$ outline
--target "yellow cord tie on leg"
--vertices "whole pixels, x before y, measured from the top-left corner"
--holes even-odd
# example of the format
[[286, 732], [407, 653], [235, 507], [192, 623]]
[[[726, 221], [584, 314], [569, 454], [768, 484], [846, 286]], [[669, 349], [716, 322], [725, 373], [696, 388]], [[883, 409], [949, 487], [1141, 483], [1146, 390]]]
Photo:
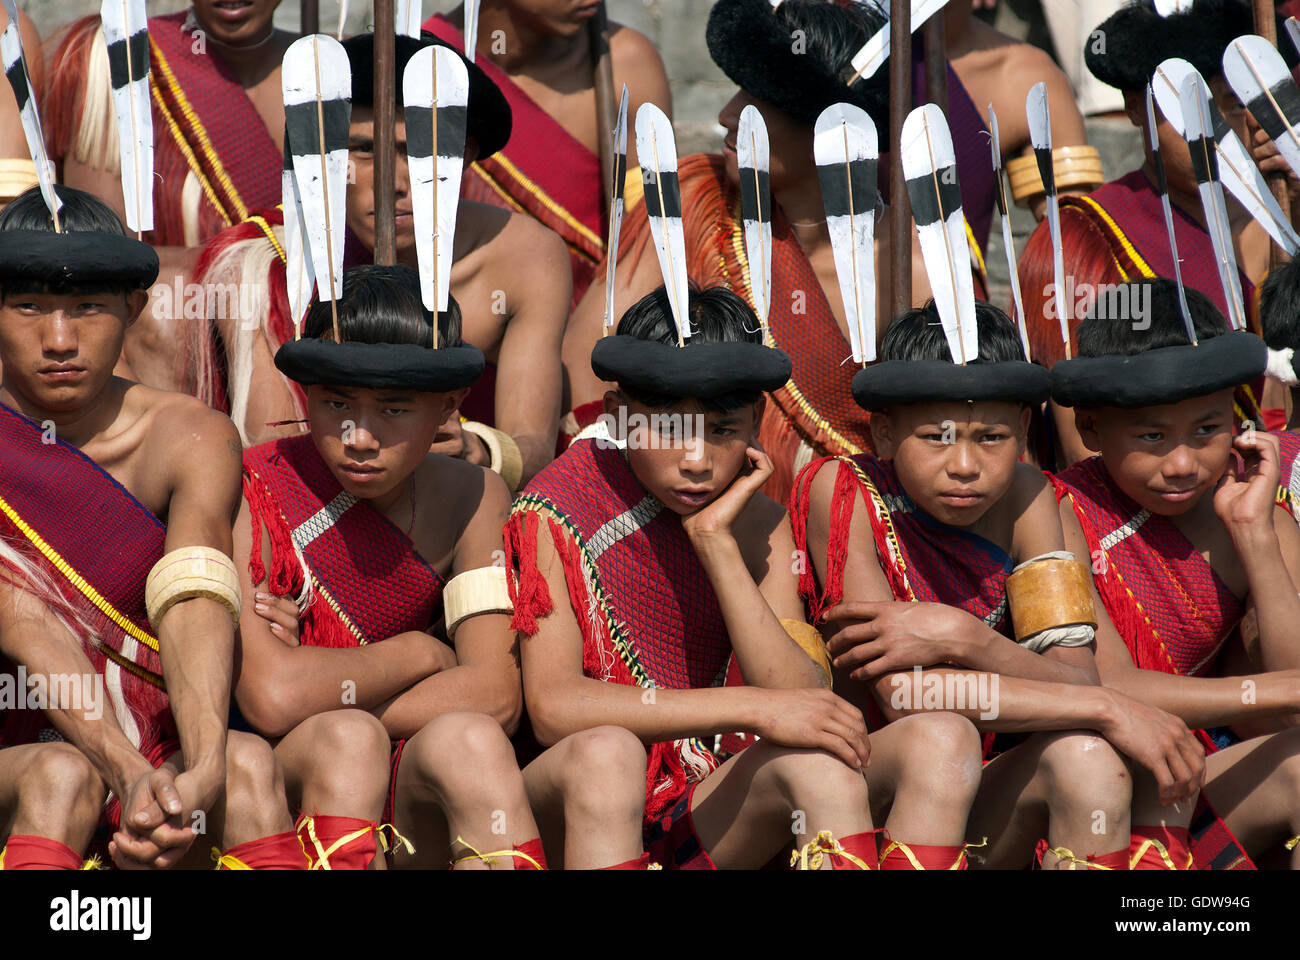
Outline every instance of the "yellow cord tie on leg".
[[81, 871], [100, 870], [104, 870], [108, 869], [103, 863], [100, 855], [94, 855], [86, 860], [80, 868]]
[[[1157, 852], [1166, 866], [1170, 870], [1180, 870], [1174, 863], [1165, 845], [1155, 838], [1145, 838], [1136, 851], [1130, 858], [1130, 870], [1134, 870], [1148, 849], [1154, 848]], [[1193, 855], [1189, 850], [1186, 865], [1180, 869], [1191, 870], [1193, 862]]]
[[[927, 869], [920, 863], [907, 843], [891, 840], [879, 856], [879, 863], [883, 865], [888, 855], [895, 849], [900, 850], [907, 859], [914, 870], [923, 870]], [[956, 858], [951, 866], [944, 868], [946, 870], [960, 870], [963, 862], [967, 857], [967, 849], [971, 847], [982, 847], [987, 845], [987, 838], [979, 844], [963, 844]]]
[[1290, 852], [1295, 850], [1298, 845], [1300, 845], [1300, 835], [1297, 835], [1288, 840], [1284, 845], [1285, 849]]
[[821, 870], [826, 855], [834, 855], [843, 857], [863, 870], [873, 869], [867, 863], [845, 850], [829, 831], [821, 831], [808, 843], [802, 848], [797, 848], [791, 853], [790, 868], [801, 870]]
[[1085, 869], [1100, 870], [1113, 870], [1114, 868], [1076, 857], [1072, 850], [1062, 847], [1049, 847], [1048, 851], [1057, 856], [1060, 860], [1069, 862], [1070, 866], [1065, 869], [1076, 870], [1081, 863]]
[[987, 848], [988, 844], [988, 837], [986, 836], [978, 843], [964, 843], [962, 846], [962, 851], [968, 861], [980, 864], [984, 864], [988, 857], [970, 852], [974, 850]]
[[[399, 843], [404, 847], [407, 854], [412, 856], [415, 852], [415, 847], [408, 839], [399, 833], [393, 824], [386, 823], [379, 826], [376, 830], [376, 837], [382, 851], [387, 854], [390, 850], [390, 844], [395, 847]], [[383, 830], [389, 830], [392, 840], [386, 840], [383, 834]]]
[[[312, 856], [312, 852], [302, 845], [308, 861], [308, 870], [332, 870], [329, 857], [342, 847], [374, 830], [373, 824], [368, 824], [362, 828], [339, 838], [330, 847], [325, 848], [315, 832], [315, 817], [304, 814], [303, 823], [306, 827], [309, 839], [317, 854], [316, 860]], [[297, 832], [300, 843], [302, 843], [301, 832], [301, 827]]]
[[535, 869], [542, 870], [541, 864], [528, 854], [514, 849], [483, 853], [479, 851], [471, 844], [458, 835], [451, 846], [460, 845], [472, 852], [468, 855], [460, 857], [452, 861], [453, 868], [458, 863], [476, 859], [489, 864], [502, 857], [518, 858], [532, 864]]
[[214, 870], [251, 870], [252, 868], [238, 858], [230, 855], [223, 855], [219, 849], [214, 846], [211, 850], [211, 858], [215, 864]]

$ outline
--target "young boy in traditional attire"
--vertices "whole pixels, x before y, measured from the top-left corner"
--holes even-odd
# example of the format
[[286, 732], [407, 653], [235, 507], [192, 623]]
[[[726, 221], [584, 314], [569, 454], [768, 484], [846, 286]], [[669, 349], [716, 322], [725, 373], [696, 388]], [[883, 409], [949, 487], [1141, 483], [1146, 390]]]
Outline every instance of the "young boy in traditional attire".
[[[461, 202], [457, 219], [451, 293], [465, 306], [466, 340], [482, 349], [489, 361], [484, 376], [468, 394], [462, 416], [449, 421], [439, 450], [493, 468], [515, 489], [554, 456], [562, 377], [559, 352], [568, 307], [569, 289], [561, 240], [525, 216], [474, 202]], [[192, 345], [202, 398], [231, 413], [249, 444], [294, 433], [306, 407], [303, 390], [275, 370], [272, 357], [294, 331], [286, 291], [282, 220], [278, 212], [267, 212], [220, 235], [206, 249], [199, 267], [199, 281], [217, 285], [243, 281], [247, 275], [268, 278], [250, 317], [236, 311], [215, 319], [215, 338], [197, 324], [198, 342]], [[373, 205], [374, 83], [373, 34], [362, 34], [343, 42], [353, 71], [345, 265], [370, 262], [376, 233]], [[476, 65], [467, 63], [470, 78], [467, 157], [485, 157], [496, 153], [511, 137], [511, 109], [491, 80]], [[411, 57], [434, 42], [396, 37], [397, 98], [396, 252], [399, 263], [415, 266], [416, 252], [401, 81]], [[495, 390], [498, 378], [511, 389]]]
[[[605, 252], [606, 207], [600, 157], [609, 131], [599, 129], [595, 82], [596, 53], [591, 49], [590, 19], [598, 14], [597, 4], [577, 6], [567, 0], [470, 0], [479, 7], [475, 61], [508, 99], [515, 122], [515, 137], [495, 156], [482, 155], [467, 171], [463, 189], [465, 198], [513, 211], [521, 209], [560, 236], [568, 246], [573, 278], [572, 307], [582, 298]], [[626, 25], [607, 23], [613, 97], [626, 85], [631, 116], [643, 102], [655, 103], [671, 116], [671, 91], [661, 56], [647, 37]], [[446, 13], [431, 16], [423, 28], [465, 53], [465, 8], [465, 3]]]
[[[522, 706], [501, 551], [509, 494], [500, 478], [477, 466], [428, 452], [433, 436], [484, 367], [481, 351], [460, 342], [459, 309], [452, 298], [435, 334], [413, 269], [369, 266], [346, 272], [335, 340], [329, 303], [314, 303], [301, 336], [277, 352], [277, 366], [306, 390], [311, 433], [256, 446], [245, 453], [244, 505], [236, 524], [236, 548], [246, 600], [241, 621], [241, 669], [235, 695], [253, 728], [275, 740], [291, 796], [301, 798], [300, 831], [310, 858], [362, 867], [374, 853], [373, 823], [383, 814], [415, 846], [414, 858], [398, 857], [394, 865], [445, 865], [449, 848], [458, 863], [537, 868], [544, 860], [510, 742]], [[350, 796], [356, 816], [314, 817], [319, 796]], [[276, 597], [298, 600], [287, 621], [272, 610]], [[353, 778], [336, 769], [341, 755], [363, 769]], [[438, 623], [454, 650], [432, 635]]]
[[[736, 139], [742, 110], [751, 103], [760, 111], [769, 133], [772, 216], [771, 337], [793, 360], [792, 379], [772, 392], [758, 438], [775, 465], [766, 493], [783, 502], [800, 467], [816, 455], [857, 453], [871, 446], [866, 414], [849, 401], [851, 368], [841, 363], [850, 353], [848, 323], [836, 276], [826, 212], [813, 153], [814, 124], [824, 108], [841, 101], [864, 109], [875, 123], [882, 149], [888, 149], [887, 69], [847, 87], [841, 74], [853, 56], [887, 21], [874, 6], [854, 4], [843, 7], [818, 0], [787, 0], [774, 9], [764, 0], [719, 0], [710, 12], [707, 36], [711, 57], [740, 88], [718, 115], [727, 132], [720, 153], [681, 157], [677, 172], [681, 187], [689, 276], [702, 287], [723, 285], [755, 305], [751, 267], [744, 251]], [[607, 385], [583, 369], [605, 321], [606, 286], [598, 277], [575, 312], [565, 334], [564, 361], [573, 383], [571, 419], [560, 427], [574, 436], [600, 416]], [[635, 191], [628, 191], [619, 247], [613, 317], [661, 283], [649, 246], [648, 216]], [[878, 215], [875, 230], [877, 274], [886, 277], [889, 260], [889, 212]], [[916, 302], [926, 301], [930, 286], [914, 244], [912, 290]], [[887, 316], [888, 284], [877, 287], [878, 315]], [[800, 30], [807, 46], [792, 50], [792, 32]]]
[[[539, 741], [551, 748], [524, 770], [544, 836], [569, 798], [552, 769], [573, 738], [609, 724], [625, 729], [617, 761], [646, 774], [631, 809], [644, 818], [645, 858], [666, 868], [758, 867], [789, 848], [789, 830], [796, 836], [791, 866], [875, 869], [879, 863], [877, 817], [885, 822], [890, 867], [910, 868], [905, 848], [959, 869], [965, 813], [977, 778], [978, 738], [965, 719], [931, 716], [889, 732], [868, 747], [861, 712], [830, 692], [824, 646], [804, 617], [795, 588], [797, 558], [784, 510], [757, 490], [772, 474], [772, 462], [756, 441], [766, 391], [786, 381], [790, 367], [785, 354], [760, 342], [758, 318], [742, 299], [725, 288], [690, 292], [687, 310], [675, 312], [663, 287], [625, 313], [615, 335], [598, 341], [590, 361], [599, 378], [619, 385], [606, 396], [606, 411], [626, 449], [598, 438], [580, 440], [537, 477], [515, 501], [506, 546], [518, 566], [515, 625], [520, 631], [526, 704]], [[737, 733], [762, 739], [719, 764], [711, 739]], [[732, 658], [744, 686], [722, 685]]]
[[[192, 281], [200, 247], [219, 232], [279, 203], [284, 121], [280, 64], [295, 34], [274, 28], [273, 17], [282, 0], [251, 0], [235, 9], [217, 0], [195, 0], [187, 11], [147, 18], [147, 49], [131, 62], [148, 67], [151, 109], [142, 122], [153, 124], [152, 183], [154, 229], [144, 236], [160, 253], [160, 278], [151, 293], [150, 307], [128, 333], [120, 373], [160, 389], [194, 392], [182, 371], [186, 326], [197, 318], [186, 312], [185, 297], [171, 295]], [[77, 20], [51, 39], [47, 89], [41, 105], [60, 182], [95, 193], [124, 219], [123, 181], [133, 173], [123, 169], [110, 76], [110, 61], [99, 14]]]
[[[1185, 10], [1161, 18], [1149, 0], [1124, 7], [1096, 27], [1085, 51], [1086, 66], [1098, 79], [1122, 91], [1128, 120], [1142, 133], [1142, 166], [1083, 196], [1061, 197], [1060, 224], [1065, 276], [1073, 278], [1075, 296], [1142, 277], [1176, 275], [1146, 123], [1145, 90], [1160, 63], [1169, 58], [1184, 58], [1201, 73], [1226, 121], [1244, 140], [1246, 113], [1223, 77], [1222, 58], [1227, 45], [1236, 37], [1254, 32], [1250, 5], [1240, 0], [1198, 0]], [[1209, 297], [1225, 315], [1229, 312], [1187, 144], [1173, 124], [1157, 112], [1157, 132], [1166, 176], [1183, 283]], [[1018, 266], [1032, 358], [1049, 367], [1066, 355], [1054, 301], [1053, 243], [1045, 222], [1032, 234], [1021, 253]], [[1267, 272], [1269, 237], [1242, 205], [1228, 205], [1233, 242], [1238, 251], [1240, 286], [1247, 305], [1254, 300], [1255, 282]], [[1063, 467], [1090, 455], [1075, 433], [1070, 412], [1052, 408]], [[1258, 421], [1260, 398], [1252, 392], [1242, 397], [1244, 414]], [[1069, 303], [1072, 332], [1083, 315], [1074, 302]]]
[[221, 838], [223, 865], [302, 870], [305, 866], [269, 747], [257, 737], [227, 731], [234, 625], [241, 601], [231, 553], [230, 523], [237, 507], [240, 445], [231, 423], [189, 397], [167, 394], [113, 376], [126, 328], [143, 307], [159, 263], [151, 248], [125, 236], [113, 211], [87, 193], [59, 187], [58, 227], [38, 187], [31, 189], [0, 213], [0, 434], [0, 634], [7, 673], [20, 666], [32, 676], [78, 678], [95, 702], [50, 702], [48, 710], [5, 710], [0, 736], [0, 827], [9, 838], [0, 858], [5, 869], [78, 869], [109, 789], [113, 793], [103, 820], [117, 829], [109, 850], [119, 866], [163, 866], [208, 859], [196, 836], [205, 832]]
[[[1262, 339], [1271, 350], [1291, 352], [1292, 358], [1300, 348], [1300, 264], [1293, 260], [1271, 271], [1261, 286], [1259, 297], [1259, 319]], [[1281, 427], [1270, 431], [1279, 442], [1280, 483], [1290, 491], [1294, 504], [1300, 501], [1300, 472], [1296, 465], [1300, 452], [1300, 400], [1295, 382], [1289, 382], [1286, 404], [1287, 416]]]
[[[1300, 770], [1300, 734], [1284, 726], [1300, 707], [1300, 649], [1293, 630], [1300, 612], [1295, 583], [1300, 569], [1300, 531], [1278, 499], [1278, 450], [1275, 438], [1261, 431], [1238, 432], [1232, 408], [1232, 388], [1261, 374], [1268, 363], [1266, 345], [1245, 331], [1231, 332], [1210, 299], [1187, 289], [1188, 316], [1181, 316], [1176, 283], [1155, 279], [1134, 282], [1151, 288], [1151, 326], [1140, 331], [1093, 310], [1079, 327], [1078, 357], [1053, 369], [1053, 396], [1061, 406], [1073, 409], [1080, 435], [1096, 456], [1061, 472], [1056, 483], [1068, 546], [1093, 557], [1094, 584], [1110, 621], [1097, 629], [1097, 661], [1103, 683], [1133, 698], [1174, 713], [1196, 729], [1207, 750], [1205, 787], [1194, 818], [1186, 808], [1169, 828], [1186, 836], [1189, 818], [1197, 865], [1249, 869], [1252, 859], [1267, 865], [1299, 866], [1300, 803], [1293, 787]], [[1238, 626], [1253, 610], [1259, 639], [1246, 650]], [[1234, 732], [1205, 730], [1226, 725]]]

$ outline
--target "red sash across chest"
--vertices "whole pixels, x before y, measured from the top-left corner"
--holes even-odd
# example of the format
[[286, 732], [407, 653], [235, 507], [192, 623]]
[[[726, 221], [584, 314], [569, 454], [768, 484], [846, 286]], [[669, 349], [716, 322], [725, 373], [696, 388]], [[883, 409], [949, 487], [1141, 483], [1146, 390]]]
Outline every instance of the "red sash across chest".
[[[271, 593], [295, 596], [302, 588], [302, 572], [294, 556], [295, 547], [305, 559], [317, 597], [300, 623], [302, 642], [313, 646], [353, 646], [379, 641], [404, 632], [427, 629], [440, 617], [443, 578], [417, 553], [411, 540], [374, 508], [343, 490], [318, 454], [310, 434], [261, 444], [244, 452], [245, 494], [254, 517], [266, 525], [272, 544]], [[266, 574], [260, 562], [260, 534], [255, 528], [252, 578], [258, 583]]]
[[1204, 675], [1209, 671], [1219, 650], [1243, 616], [1244, 608], [1200, 553], [1168, 519], [1141, 508], [1116, 487], [1099, 458], [1091, 458], [1062, 471], [1054, 481], [1058, 500], [1068, 496], [1093, 552], [1094, 579], [1111, 618], [1139, 668], [1183, 675]]

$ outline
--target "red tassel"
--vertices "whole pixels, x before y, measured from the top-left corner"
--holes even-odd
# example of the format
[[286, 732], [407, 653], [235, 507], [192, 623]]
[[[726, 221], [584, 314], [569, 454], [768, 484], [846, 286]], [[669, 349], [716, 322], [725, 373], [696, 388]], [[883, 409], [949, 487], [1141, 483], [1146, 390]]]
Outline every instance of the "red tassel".
[[[300, 816], [296, 828], [296, 834], [308, 857], [309, 869], [326, 869], [325, 864], [332, 870], [366, 870], [376, 855], [376, 822], [353, 817], [318, 815], [309, 818], [306, 814]], [[367, 831], [331, 851], [332, 847], [343, 838], [362, 830]]]
[[307, 870], [308, 861], [296, 832], [291, 830], [282, 833], [252, 840], [229, 849], [222, 853], [217, 869], [238, 869], [224, 861], [230, 857], [249, 869], [276, 870]]
[[11, 835], [0, 854], [0, 868], [6, 871], [23, 870], [79, 870], [83, 863], [82, 857], [65, 844], [45, 837], [30, 835]]
[[[1141, 857], [1131, 866], [1132, 870], [1193, 870], [1190, 837], [1190, 831], [1184, 827], [1139, 826], [1133, 825], [1129, 853], [1130, 861], [1142, 850]], [[1165, 848], [1162, 852], [1156, 842]]]
[[[527, 636], [534, 636], [538, 630], [537, 619], [550, 613], [553, 608], [553, 602], [545, 579], [537, 565], [537, 534], [540, 517], [533, 511], [521, 511], [510, 518], [504, 529], [504, 544], [507, 556], [507, 568], [518, 570], [517, 577], [507, 577], [508, 589], [515, 611], [510, 628]], [[556, 550], [560, 551], [562, 539], [555, 538]]]

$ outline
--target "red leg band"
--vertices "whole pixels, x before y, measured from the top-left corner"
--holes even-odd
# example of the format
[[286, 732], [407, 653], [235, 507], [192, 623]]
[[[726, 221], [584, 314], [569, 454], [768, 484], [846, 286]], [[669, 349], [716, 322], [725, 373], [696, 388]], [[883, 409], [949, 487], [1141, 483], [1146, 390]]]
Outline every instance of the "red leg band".
[[515, 870], [546, 870], [547, 866], [541, 838], [536, 838], [514, 846], [514, 850], [531, 858], [536, 864], [523, 857], [516, 857], [514, 866]]
[[598, 869], [603, 870], [649, 870], [651, 867], [650, 854], [646, 851], [641, 857]]
[[1130, 853], [1131, 870], [1193, 870], [1189, 830], [1184, 827], [1135, 826], [1132, 830]]
[[296, 834], [307, 857], [308, 869], [363, 870], [368, 868], [376, 853], [376, 824], [372, 821], [358, 818], [326, 815], [309, 816], [305, 814], [299, 817]]
[[283, 870], [306, 870], [308, 862], [296, 831], [288, 831], [264, 837], [240, 844], [221, 853], [218, 860], [217, 869], [235, 870], [242, 869]]
[[80, 870], [83, 861], [80, 855], [65, 844], [48, 838], [31, 835], [11, 835], [6, 845], [0, 853], [0, 870]]
[[885, 833], [886, 844], [879, 865], [879, 870], [964, 870], [968, 868], [963, 845], [925, 845], [906, 843], [893, 840]]

